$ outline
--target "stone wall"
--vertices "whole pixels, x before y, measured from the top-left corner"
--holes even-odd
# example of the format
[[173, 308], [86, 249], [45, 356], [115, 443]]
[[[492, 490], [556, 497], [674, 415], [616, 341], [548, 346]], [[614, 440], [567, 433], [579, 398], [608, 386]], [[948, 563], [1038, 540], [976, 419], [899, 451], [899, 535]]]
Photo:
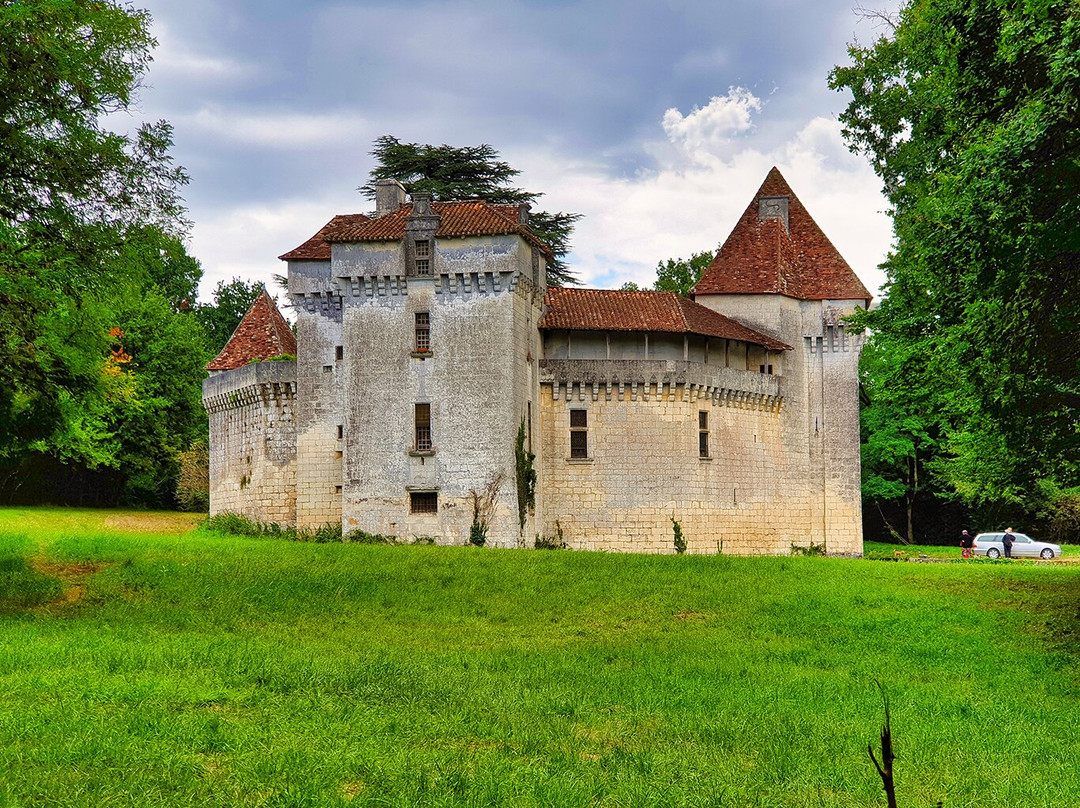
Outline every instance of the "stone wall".
[[302, 529], [315, 529], [327, 524], [341, 524], [343, 440], [338, 436], [343, 417], [341, 400], [343, 359], [342, 320], [343, 302], [328, 261], [289, 262], [289, 293], [295, 310], [298, 347], [297, 374], [297, 524]]
[[[545, 458], [541, 471], [540, 492], [544, 502], [544, 534], [553, 536], [560, 528], [569, 546], [581, 549], [662, 553], [674, 552], [672, 516], [680, 522], [691, 553], [785, 553], [802, 538], [807, 512], [806, 492], [792, 482], [782, 438], [781, 412], [784, 405], [776, 377], [685, 362], [593, 362], [591, 368], [573, 367], [585, 363], [545, 361], [541, 391]], [[570, 458], [570, 410], [587, 410], [588, 459]], [[707, 413], [709, 457], [699, 454], [700, 414]]]
[[210, 513], [235, 512], [261, 522], [271, 522], [291, 526], [296, 525], [296, 432], [295, 428], [296, 362], [283, 361], [257, 363], [215, 374], [203, 382], [203, 401], [209, 417], [210, 459]]
[[[461, 544], [467, 541], [473, 518], [473, 492], [482, 493], [495, 478], [502, 481], [489, 529], [488, 544], [517, 547], [519, 536], [514, 469], [514, 443], [520, 422], [535, 400], [535, 359], [539, 354], [538, 320], [542, 289], [532, 284], [532, 248], [518, 235], [436, 240], [431, 277], [408, 276], [400, 254], [378, 261], [360, 245], [343, 245], [341, 266], [335, 244], [334, 272], [346, 294], [343, 315], [344, 370], [342, 395], [345, 433], [343, 511], [344, 528], [407, 537], [431, 537], [440, 543]], [[417, 403], [430, 407], [432, 448], [423, 451], [416, 445], [415, 416]], [[429, 314], [430, 350], [415, 350], [416, 314]], [[409, 503], [414, 494], [437, 496], [437, 513], [413, 513]]]

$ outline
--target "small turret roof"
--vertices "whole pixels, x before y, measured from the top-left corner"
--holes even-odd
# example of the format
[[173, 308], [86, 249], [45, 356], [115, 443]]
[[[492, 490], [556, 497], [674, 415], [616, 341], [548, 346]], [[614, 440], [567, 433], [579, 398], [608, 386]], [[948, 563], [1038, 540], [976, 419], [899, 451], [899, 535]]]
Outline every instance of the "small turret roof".
[[265, 360], [284, 355], [296, 355], [297, 343], [291, 328], [264, 287], [218, 356], [207, 365], [207, 370], [228, 370], [240, 367], [255, 361]]
[[[762, 185], [694, 289], [694, 296], [713, 294], [780, 294], [804, 300], [834, 299], [839, 300], [862, 300], [869, 304], [871, 295], [845, 260], [813, 219], [777, 168], [772, 167]], [[788, 216], [787, 227], [781, 218], [763, 218], [758, 215], [761, 197], [788, 197]]]

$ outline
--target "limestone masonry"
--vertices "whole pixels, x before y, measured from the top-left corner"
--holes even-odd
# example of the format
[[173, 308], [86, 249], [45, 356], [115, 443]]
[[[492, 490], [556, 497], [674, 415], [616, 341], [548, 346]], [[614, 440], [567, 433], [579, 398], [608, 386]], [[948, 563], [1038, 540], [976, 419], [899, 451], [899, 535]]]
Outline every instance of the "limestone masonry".
[[690, 553], [782, 554], [812, 542], [835, 554], [862, 552], [857, 367], [862, 338], [847, 333], [843, 319], [871, 298], [774, 167], [688, 300], [671, 293], [547, 287], [544, 274], [552, 253], [528, 228], [528, 208], [471, 201], [438, 202], [389, 180], [378, 185], [375, 213], [337, 216], [306, 242], [280, 258], [288, 262], [288, 293], [296, 313], [296, 337], [264, 291], [210, 369], [202, 395], [210, 417], [211, 513], [234, 511], [262, 521], [312, 528], [341, 522], [343, 529], [462, 545], [476, 521], [486, 525], [488, 545], [531, 548], [541, 536], [577, 549], [674, 553], [672, 519], [679, 521]]

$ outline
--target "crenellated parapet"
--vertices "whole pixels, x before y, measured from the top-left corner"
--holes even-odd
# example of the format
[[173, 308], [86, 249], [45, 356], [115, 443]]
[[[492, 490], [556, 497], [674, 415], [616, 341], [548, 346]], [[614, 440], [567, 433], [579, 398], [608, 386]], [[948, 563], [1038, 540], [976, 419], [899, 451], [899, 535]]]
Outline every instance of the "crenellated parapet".
[[564, 400], [645, 401], [681, 396], [685, 400], [735, 408], [779, 411], [783, 401], [780, 377], [695, 362], [671, 360], [558, 360], [546, 359], [540, 361], [540, 384], [551, 384], [553, 401]]

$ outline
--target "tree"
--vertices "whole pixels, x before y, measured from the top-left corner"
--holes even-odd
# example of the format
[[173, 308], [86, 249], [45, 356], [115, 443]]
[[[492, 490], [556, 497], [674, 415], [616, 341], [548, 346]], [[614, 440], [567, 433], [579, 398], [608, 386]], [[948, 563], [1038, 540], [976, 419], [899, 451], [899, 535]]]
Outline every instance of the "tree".
[[199, 305], [196, 309], [196, 314], [205, 331], [209, 348], [216, 354], [222, 350], [243, 318], [263, 289], [263, 285], [255, 281], [249, 282], [235, 276], [231, 281], [218, 283], [214, 290], [212, 303]]
[[[156, 306], [157, 324], [186, 329], [192, 339], [172, 347], [190, 362], [202, 359], [204, 348], [180, 313], [202, 273], [181, 242], [188, 227], [178, 189], [188, 178], [170, 159], [171, 129], [166, 122], [143, 125], [133, 137], [106, 128], [109, 114], [130, 109], [154, 45], [147, 14], [111, 0], [24, 0], [0, 4], [0, 245], [0, 487], [10, 493], [22, 480], [37, 479], [44, 484], [106, 468], [118, 469], [132, 454], [131, 417], [152, 412], [163, 421], [154, 428], [184, 432], [204, 416], [186, 407], [183, 417], [173, 404], [191, 401], [191, 391], [171, 388], [172, 384], [198, 385], [185, 375], [159, 382], [153, 366], [167, 359], [164, 350], [152, 361], [143, 350], [137, 359], [130, 352], [133, 329], [125, 323], [125, 305]], [[156, 448], [147, 465], [168, 461], [172, 439]]]
[[689, 297], [693, 288], [700, 280], [706, 268], [711, 264], [715, 253], [706, 251], [695, 253], [688, 259], [670, 259], [657, 263], [657, 279], [654, 284], [654, 290], [673, 291], [684, 297]]
[[[376, 139], [372, 153], [377, 165], [370, 172], [368, 182], [358, 188], [367, 199], [374, 199], [376, 181], [391, 179], [401, 182], [408, 192], [430, 192], [436, 200], [482, 199], [495, 204], [532, 204], [543, 195], [509, 185], [521, 172], [498, 158], [498, 152], [489, 145], [459, 147], [404, 143], [389, 134]], [[570, 250], [569, 238], [582, 214], [538, 211], [530, 213], [530, 228], [553, 252], [554, 260], [548, 264], [547, 279], [549, 284], [559, 286], [578, 283], [564, 259]]]
[[887, 263], [886, 305], [862, 318], [874, 341], [883, 340], [909, 354], [921, 349], [925, 358], [900, 384], [950, 391], [932, 401], [934, 419], [942, 425], [940, 452], [931, 465], [938, 477], [974, 505], [1021, 499], [1029, 509], [1040, 480], [1073, 480], [1080, 469], [1080, 258], [1080, 7], [1065, 0], [1010, 2], [1006, 0], [908, 0], [886, 34], [868, 47], [850, 47], [851, 65], [834, 68], [830, 85], [852, 92], [853, 99], [840, 119], [851, 148], [866, 154], [885, 183], [897, 244]]

